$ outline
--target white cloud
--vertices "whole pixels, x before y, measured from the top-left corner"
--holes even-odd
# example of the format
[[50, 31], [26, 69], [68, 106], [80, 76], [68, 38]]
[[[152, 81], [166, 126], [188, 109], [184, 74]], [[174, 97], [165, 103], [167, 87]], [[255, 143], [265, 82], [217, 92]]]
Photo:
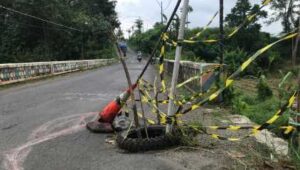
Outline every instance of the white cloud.
[[[160, 8], [157, 2], [161, 0], [118, 0], [116, 9], [121, 22], [121, 26], [126, 35], [126, 29], [130, 29], [136, 19], [141, 18], [144, 22], [144, 28], [147, 29], [151, 28], [155, 22], [159, 22], [161, 20], [160, 15]], [[189, 15], [189, 19], [191, 23], [189, 27], [201, 27], [207, 24], [215, 12], [219, 10], [219, 0], [190, 0], [190, 5], [193, 7], [194, 11]], [[267, 20], [263, 20], [259, 22], [261, 22], [263, 26], [262, 30], [269, 32], [273, 34], [278, 34], [282, 28], [279, 22], [269, 25], [269, 26], [263, 23]], [[166, 8], [170, 1], [171, 1], [170, 6], [163, 12], [169, 17], [177, 1], [176, 0], [162, 0], [164, 5], [163, 4], [163, 8]], [[234, 6], [237, 0], [225, 0], [224, 5], [224, 17], [228, 14]], [[213, 28], [218, 26], [219, 18], [217, 17], [212, 24]], [[250, 0], [251, 3], [255, 3], [259, 4], [262, 0]], [[269, 11], [268, 7], [265, 9]]]

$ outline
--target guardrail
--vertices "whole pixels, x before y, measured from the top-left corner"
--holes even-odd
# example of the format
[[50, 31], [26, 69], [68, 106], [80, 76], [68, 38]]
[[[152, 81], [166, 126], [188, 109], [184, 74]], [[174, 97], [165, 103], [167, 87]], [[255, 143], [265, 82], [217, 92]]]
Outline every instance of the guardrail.
[[[180, 64], [179, 74], [178, 81], [179, 83], [184, 81], [190, 78], [200, 74], [215, 67], [215, 66], [220, 64], [212, 63], [200, 63], [188, 61], [181, 61]], [[212, 72], [205, 75], [198, 80], [194, 80], [186, 86], [193, 90], [197, 89], [197, 91], [202, 90], [200, 91], [206, 90], [211, 86], [214, 81], [216, 77], [216, 72]], [[165, 66], [167, 75], [168, 74], [172, 74], [174, 65], [174, 60], [165, 60]]]
[[0, 64], [0, 85], [8, 84], [27, 80], [30, 80], [47, 76], [54, 75], [62, 74], [70, 72], [94, 68], [106, 65], [113, 63], [117, 61], [116, 59], [99, 59], [95, 60], [84, 60], [64, 61], [42, 62], [24, 63], [2, 64]]

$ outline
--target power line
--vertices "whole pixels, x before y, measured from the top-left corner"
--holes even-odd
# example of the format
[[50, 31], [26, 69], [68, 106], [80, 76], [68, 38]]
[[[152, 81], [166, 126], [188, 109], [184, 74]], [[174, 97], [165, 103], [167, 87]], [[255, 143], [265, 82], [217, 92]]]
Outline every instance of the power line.
[[83, 31], [72, 27], [71, 27], [60, 24], [49, 20], [40, 18], [32, 15], [21, 12], [11, 8], [6, 7], [2, 5], [0, 5], [0, 8], [4, 9], [8, 11], [9, 11], [25, 16], [38, 20], [44, 22], [54, 25], [61, 27], [62, 27], [72, 30], [81, 32]]
[[[16, 25], [12, 25], [18, 23], [17, 27], [18, 26], [20, 26], [24, 28], [29, 27], [37, 28], [41, 29], [52, 30], [61, 30], [67, 32], [65, 29], [59, 28], [54, 28], [44, 27], [36, 25], [24, 23], [23, 22], [13, 21], [7, 20], [9, 21], [5, 21], [8, 23], [12, 23], [12, 24], [8, 24], [8, 26], [14, 26]], [[8, 29], [13, 29], [11, 28], [5, 28]]]

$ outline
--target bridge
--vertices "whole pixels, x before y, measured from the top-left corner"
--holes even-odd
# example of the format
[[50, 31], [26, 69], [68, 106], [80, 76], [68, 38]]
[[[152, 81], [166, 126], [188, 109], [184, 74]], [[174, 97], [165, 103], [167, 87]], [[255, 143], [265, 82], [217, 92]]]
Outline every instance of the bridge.
[[[223, 28], [223, 0], [220, 0], [220, 34], [219, 38], [200, 39], [200, 35], [207, 29], [216, 16], [216, 14], [204, 29], [189, 38], [184, 37], [186, 18], [188, 11], [188, 0], [184, 1], [181, 20], [177, 38], [168, 33], [169, 27], [181, 2], [179, 0], [165, 28], [161, 33], [151, 56], [155, 57], [159, 48], [159, 65], [147, 67], [151, 60], [140, 63], [136, 61], [136, 54], [130, 50], [126, 61], [132, 81], [141, 78], [152, 82], [157, 79], [158, 88], [150, 84], [143, 86], [144, 81], [139, 82], [139, 90], [143, 97], [139, 102], [152, 105], [153, 111], [146, 107], [146, 116], [150, 123], [152, 118], [157, 116], [159, 122], [166, 126], [164, 135], [141, 138], [136, 135], [125, 135], [122, 141], [116, 140], [124, 146], [129, 146], [128, 141], [136, 147], [136, 151], [145, 151], [143, 147], [161, 137], [166, 145], [173, 142], [169, 135], [174, 125], [178, 125], [182, 131], [180, 139], [184, 146], [179, 146], [165, 150], [133, 154], [117, 148], [114, 134], [93, 134], [86, 130], [86, 123], [96, 119], [99, 112], [104, 106], [123, 91], [130, 82], [125, 63], [122, 56], [120, 46], [116, 40], [120, 38], [112, 32], [108, 38], [113, 40], [118, 50], [122, 65], [114, 59], [84, 60], [52, 62], [6, 64], [0, 66], [0, 86], [0, 108], [0, 169], [11, 170], [36, 169], [240, 169], [252, 165], [260, 169], [268, 167], [286, 167], [280, 164], [272, 165], [265, 160], [257, 161], [261, 156], [268, 157], [270, 153], [264, 145], [259, 144], [256, 140], [269, 146], [276, 152], [282, 152], [286, 156], [289, 150], [287, 141], [278, 138], [274, 139], [272, 135], [267, 129], [274, 126], [286, 136], [296, 134], [298, 124], [296, 119], [291, 118], [282, 126], [275, 126], [276, 120], [283, 117], [284, 112], [291, 110], [291, 114], [299, 115], [293, 109], [297, 95], [299, 98], [299, 90], [293, 90], [284, 103], [270, 116], [258, 125], [253, 124], [249, 119], [245, 119], [241, 116], [231, 116], [225, 107], [206, 106], [222, 98], [221, 94], [230, 89], [243, 73], [255, 60], [277, 44], [298, 37], [296, 45], [300, 39], [299, 32], [295, 29], [254, 52], [237, 67], [233, 68], [230, 76], [224, 76], [224, 84], [219, 81], [216, 87], [209, 86], [214, 82], [214, 76], [222, 77], [224, 72], [224, 42], [240, 32], [249, 23], [254, 22], [258, 13], [249, 13], [244, 20], [225, 35]], [[220, 56], [220, 64], [203, 64], [205, 67], [212, 66], [212, 70], [203, 73], [202, 64], [190, 62], [180, 63], [182, 47], [188, 44], [219, 44]], [[2, 9], [37, 20], [82, 33], [82, 29], [75, 29], [0, 5]], [[151, 102], [160, 101], [145, 93], [150, 89], [164, 97], [160, 102], [169, 106], [165, 114], [167, 107], [160, 107]], [[186, 85], [199, 86], [200, 81], [200, 88], [195, 91], [187, 87], [191, 93], [182, 95], [176, 94], [176, 90]], [[172, 49], [175, 54], [175, 63], [165, 60], [168, 56], [167, 48]], [[81, 58], [85, 58], [83, 44], [78, 44], [77, 53], [81, 51]], [[198, 134], [189, 139], [185, 132], [186, 128]], [[171, 88], [165, 74], [173, 72]], [[260, 10], [269, 4], [272, 0], [266, 0], [261, 3]], [[195, 125], [187, 120], [199, 120], [203, 120]], [[192, 139], [197, 141], [197, 145], [202, 147], [194, 147]], [[152, 144], [150, 150], [155, 150], [157, 144]], [[110, 48], [107, 53], [112, 54], [115, 48]], [[288, 73], [281, 82], [288, 81]], [[242, 105], [248, 108], [247, 102], [241, 101]], [[292, 54], [297, 55], [297, 44], [296, 46]], [[131, 151], [130, 146], [122, 148]], [[137, 114], [134, 110], [135, 119], [137, 123]], [[158, 115], [150, 116], [151, 111]], [[120, 101], [117, 106], [121, 105], [125, 101]], [[256, 157], [247, 161], [247, 157]], [[142, 34], [141, 28], [137, 33]], [[207, 112], [209, 116], [205, 118]], [[191, 112], [195, 114], [186, 114]]]
[[[55, 77], [13, 85], [0, 91], [0, 131], [1, 141], [0, 146], [1, 160], [2, 164], [0, 169], [14, 170], [29, 169], [41, 169], [45, 170], [62, 169], [158, 169], [185, 169], [184, 165], [177, 161], [166, 156], [170, 153], [161, 152], [146, 154], [125, 154], [114, 145], [110, 144], [111, 138], [114, 136], [107, 134], [92, 134], [86, 130], [84, 124], [95, 117], [102, 108], [111, 100], [126, 88], [126, 79], [121, 64], [115, 63], [115, 64], [88, 71], [72, 73]], [[145, 63], [138, 63], [135, 56], [132, 52], [127, 61], [130, 73], [134, 79], [141, 70]], [[208, 167], [212, 164], [216, 165], [216, 161], [212, 158], [206, 157], [207, 162], [200, 163], [200, 167]], [[148, 80], [153, 80], [155, 72], [151, 67], [146, 73], [145, 78]], [[218, 161], [224, 161], [221, 157]]]

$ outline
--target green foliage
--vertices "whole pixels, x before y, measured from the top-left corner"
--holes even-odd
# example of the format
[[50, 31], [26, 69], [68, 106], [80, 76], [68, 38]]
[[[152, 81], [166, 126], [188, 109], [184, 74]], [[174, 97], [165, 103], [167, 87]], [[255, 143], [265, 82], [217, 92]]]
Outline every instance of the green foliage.
[[137, 50], [140, 50], [144, 52], [145, 53], [151, 53], [155, 44], [156, 43], [158, 39], [161, 34], [161, 31], [163, 27], [162, 25], [157, 23], [154, 27], [153, 29], [149, 29], [148, 31], [141, 33], [139, 33], [135, 32], [133, 36], [130, 38], [129, 43], [129, 44]]
[[[185, 44], [184, 47], [185, 51], [190, 51], [194, 53], [196, 57], [190, 58], [190, 60], [194, 59], [200, 61], [198, 60], [203, 60], [209, 62], [218, 62], [219, 46], [216, 44], [209, 44], [201, 43], [198, 43], [194, 44]], [[216, 39], [218, 39], [219, 33], [219, 29], [217, 28], [210, 28], [201, 34], [201, 36], [197, 39], [201, 40]], [[201, 28], [197, 28], [193, 29], [186, 31], [186, 37], [189, 37], [187, 38], [194, 36], [197, 32], [201, 31]]]
[[247, 102], [243, 100], [245, 100], [244, 98], [246, 97], [242, 97], [238, 96], [234, 98], [232, 102], [233, 106], [232, 104], [233, 108], [232, 106], [233, 112], [235, 114], [240, 114], [244, 112], [245, 110], [249, 108], [249, 106]]
[[[248, 0], [238, 0], [235, 6], [227, 16], [226, 15], [225, 35], [229, 35], [236, 27], [245, 21], [246, 17], [250, 14], [257, 13], [257, 17], [240, 29], [240, 31], [231, 38], [225, 40], [223, 44], [225, 50], [224, 59], [229, 69], [230, 73], [234, 72], [241, 64], [258, 50], [267, 45], [279, 39], [270, 35], [269, 33], [261, 32], [261, 26], [258, 22], [259, 19], [267, 17], [267, 12], [260, 9], [258, 5], [251, 5]], [[248, 74], [258, 76], [266, 70], [277, 70], [286, 63], [287, 59], [286, 57], [291, 55], [291, 40], [289, 40], [276, 45], [275, 47], [270, 49], [256, 59], [242, 74]], [[182, 60], [186, 60], [206, 62], [211, 62], [220, 63], [220, 58], [219, 43], [203, 43], [199, 42], [194, 44], [183, 44]], [[131, 46], [143, 51], [146, 53], [150, 53], [161, 33], [163, 26], [161, 23], [156, 23], [153, 28], [143, 33], [139, 34], [134, 33], [129, 41]], [[196, 40], [202, 40], [219, 39], [219, 28], [207, 28]], [[178, 33], [180, 18], [176, 15], [172, 22], [168, 34], [170, 38], [176, 42]], [[185, 30], [185, 39], [188, 39], [196, 35], [198, 32], [204, 29], [200, 27], [198, 28], [189, 28]], [[175, 49], [174, 47], [167, 47], [167, 58], [174, 59]]]
[[255, 45], [259, 42], [258, 38], [261, 36], [260, 33], [261, 25], [257, 23], [258, 19], [261, 18], [266, 18], [268, 12], [260, 10], [258, 5], [251, 6], [251, 5], [248, 0], [238, 0], [234, 8], [232, 8], [231, 13], [226, 16], [225, 20], [227, 24], [230, 28], [233, 28], [243, 23], [246, 18], [248, 14], [252, 14], [257, 13], [257, 15], [253, 21], [247, 24], [240, 30], [238, 34], [237, 34], [230, 40], [234, 48], [238, 47], [248, 52], [252, 52], [253, 50], [257, 50], [257, 46]]
[[105, 53], [101, 53], [103, 50], [111, 48], [112, 44], [109, 39], [111, 35], [110, 31], [119, 26], [115, 9], [115, 1], [103, 0], [71, 1], [59, 0], [33, 0], [29, 1], [19, 0], [10, 1], [6, 0], [0, 2], [4, 6], [10, 8], [35, 16], [67, 26], [82, 30], [81, 32], [61, 27], [8, 11], [0, 8], [0, 20], [1, 24], [0, 29], [0, 63], [41, 61], [62, 60], [84, 59], [93, 58], [102, 58]]
[[262, 101], [266, 101], [265, 100], [272, 97], [273, 95], [273, 93], [271, 89], [268, 84], [264, 75], [262, 75], [259, 80], [259, 83], [257, 85], [257, 91], [258, 97], [257, 95], [258, 100]]
[[141, 34], [142, 32], [143, 25], [143, 21], [141, 19], [137, 19], [135, 22], [135, 25], [137, 29], [135, 34]]
[[224, 56], [224, 60], [225, 64], [227, 64], [228, 71], [232, 73], [233, 72], [238, 69], [241, 64], [245, 61], [247, 60], [248, 54], [244, 51], [238, 48], [236, 50], [230, 51], [225, 51]]
[[[246, 94], [238, 94], [240, 95], [236, 95], [236, 96], [233, 103], [233, 113], [236, 114], [240, 114], [246, 116], [251, 120], [260, 125], [264, 123], [273, 116], [276, 112], [281, 107], [280, 102], [278, 99], [272, 98], [267, 99], [264, 101], [256, 100], [258, 99], [254, 96], [249, 96]], [[270, 128], [273, 128], [287, 125], [288, 123], [289, 114], [285, 113], [282, 117], [277, 120]], [[274, 131], [279, 134], [279, 130], [278, 129]]]
[[287, 33], [294, 29], [298, 27], [299, 23], [298, 24], [299, 18], [298, 20], [299, 14], [299, 6], [300, 0], [273, 0], [271, 4], [271, 9], [273, 9], [272, 17], [269, 21], [269, 23], [272, 23], [281, 20], [281, 21], [283, 28], [283, 32]]
[[223, 96], [224, 104], [227, 105], [232, 105], [233, 103], [234, 98], [235, 96], [235, 92], [233, 87], [231, 85], [229, 88], [225, 89], [223, 93], [222, 92]]

